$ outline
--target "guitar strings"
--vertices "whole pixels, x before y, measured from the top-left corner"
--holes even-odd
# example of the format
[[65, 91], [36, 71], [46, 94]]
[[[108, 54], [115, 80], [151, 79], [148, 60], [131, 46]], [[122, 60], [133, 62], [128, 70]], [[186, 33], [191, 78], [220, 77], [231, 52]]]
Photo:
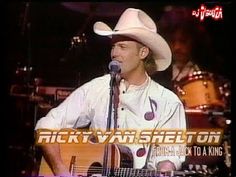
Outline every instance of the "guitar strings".
[[[151, 173], [158, 174], [169, 174], [173, 173], [173, 171], [169, 172], [163, 172], [155, 170], [146, 171], [146, 169], [140, 169], [124, 168], [115, 168], [114, 170], [120, 169], [117, 171], [115, 171], [115, 173], [120, 174], [124, 174], [129, 173], [129, 175], [141, 175], [145, 173], [146, 174], [153, 174]], [[104, 167], [94, 167], [90, 169], [89, 169], [85, 166], [74, 166], [73, 169], [73, 173], [83, 173], [87, 174], [88, 172], [91, 173], [101, 173], [103, 168]], [[107, 169], [110, 170], [110, 168]]]

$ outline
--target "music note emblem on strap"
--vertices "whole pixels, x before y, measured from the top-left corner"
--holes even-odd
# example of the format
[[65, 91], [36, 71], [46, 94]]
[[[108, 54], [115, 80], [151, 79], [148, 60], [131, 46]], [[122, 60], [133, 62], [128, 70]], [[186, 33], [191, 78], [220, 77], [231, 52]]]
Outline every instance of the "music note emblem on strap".
[[152, 99], [149, 97], [150, 107], [151, 107], [151, 111], [145, 113], [144, 116], [145, 120], [149, 121], [154, 119], [155, 115], [154, 113], [157, 109], [157, 105], [156, 101]]

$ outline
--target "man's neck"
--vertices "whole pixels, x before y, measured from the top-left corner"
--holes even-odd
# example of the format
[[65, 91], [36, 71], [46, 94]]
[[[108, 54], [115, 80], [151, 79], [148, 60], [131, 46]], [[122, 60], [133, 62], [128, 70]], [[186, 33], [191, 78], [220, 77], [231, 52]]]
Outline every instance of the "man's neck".
[[139, 72], [135, 72], [129, 73], [122, 75], [122, 78], [125, 79], [126, 88], [128, 89], [129, 85], [134, 85], [138, 86], [143, 84], [146, 80], [148, 76], [146, 72], [145, 71], [144, 69], [143, 71]]
[[190, 61], [188, 61], [184, 62], [177, 62], [173, 64], [177, 67], [175, 68], [178, 68], [180, 70], [184, 69], [185, 65], [186, 67], [189, 62]]

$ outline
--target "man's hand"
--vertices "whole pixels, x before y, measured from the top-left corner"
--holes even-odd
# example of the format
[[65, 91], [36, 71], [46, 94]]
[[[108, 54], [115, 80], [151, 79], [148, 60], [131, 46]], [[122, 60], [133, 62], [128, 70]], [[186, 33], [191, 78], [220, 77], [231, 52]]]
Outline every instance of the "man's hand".
[[176, 170], [175, 166], [171, 161], [167, 160], [166, 161], [162, 161], [157, 164], [157, 170], [164, 172], [171, 171], [172, 171]]
[[61, 177], [72, 177], [69, 172], [67, 168], [65, 168], [67, 167], [63, 165], [65, 164], [61, 164], [59, 165], [58, 165], [55, 167], [53, 169], [55, 175]]

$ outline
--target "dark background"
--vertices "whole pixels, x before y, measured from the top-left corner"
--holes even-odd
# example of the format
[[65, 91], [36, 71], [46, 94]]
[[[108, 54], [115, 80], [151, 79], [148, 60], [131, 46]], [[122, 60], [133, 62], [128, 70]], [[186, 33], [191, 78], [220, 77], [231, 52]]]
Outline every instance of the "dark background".
[[[96, 21], [101, 21], [105, 22], [113, 28], [122, 12], [128, 7], [136, 7], [142, 9], [147, 12], [157, 23], [163, 13], [164, 9], [167, 5], [176, 5], [189, 7], [195, 10], [200, 7], [200, 3], [179, 2], [174, 4], [172, 1], [166, 2], [126, 3], [74, 3], [74, 9], [67, 6], [71, 3], [48, 2], [36, 2], [27, 3], [23, 2], [12, 2], [6, 3], [5, 17], [6, 21], [6, 30], [4, 34], [5, 42], [4, 53], [7, 53], [4, 57], [3, 75], [6, 80], [5, 86], [6, 108], [6, 128], [11, 131], [7, 135], [7, 155], [8, 161], [12, 167], [8, 172], [8, 176], [25, 176], [30, 174], [33, 168], [33, 161], [34, 151], [33, 146], [34, 108], [35, 105], [27, 100], [10, 96], [9, 92], [12, 84], [34, 84], [34, 78], [42, 78], [44, 86], [57, 86], [70, 87], [74, 88], [95, 77], [103, 74], [107, 72], [107, 66], [110, 60], [109, 45], [109, 41], [107, 38], [98, 36], [92, 31], [93, 25]], [[208, 59], [203, 61], [200, 58], [199, 63], [212, 72], [232, 80], [231, 69], [233, 57], [233, 22], [232, 1], [226, 1], [224, 2], [203, 2], [209, 9], [219, 5], [223, 7], [223, 20], [216, 21], [211, 18], [206, 18], [202, 24], [207, 30], [212, 42], [211, 51], [214, 50], [214, 57]], [[82, 42], [75, 45], [71, 44], [73, 37], [77, 36], [81, 37], [83, 33], [87, 42]], [[29, 68], [32, 67], [31, 71], [18, 74], [15, 72], [25, 67]]]
[[[104, 21], [113, 28], [117, 21], [121, 12], [128, 7], [136, 7], [141, 8], [147, 12], [157, 23], [166, 6], [171, 5], [186, 6], [195, 10], [200, 7], [200, 3], [156, 3], [152, 2], [146, 3], [97, 3], [95, 7], [90, 7], [95, 9], [88, 10], [88, 6], [95, 3], [82, 3], [83, 7], [78, 3], [74, 6], [75, 10], [68, 8], [61, 3], [51, 2], [38, 2], [24, 3], [7, 3], [7, 68], [11, 81], [14, 77], [14, 72], [18, 66], [33, 66], [32, 77], [41, 77], [45, 80], [45, 84], [77, 86], [76, 84], [86, 81], [98, 74], [104, 73], [107, 68], [107, 64], [110, 58], [109, 53], [109, 43], [107, 38], [98, 36], [92, 31], [93, 25], [96, 21]], [[215, 52], [213, 57], [200, 63], [205, 62], [205, 67], [211, 68], [211, 71], [230, 77], [230, 67], [232, 55], [232, 9], [231, 2], [217, 3], [209, 3], [204, 3], [208, 8], [212, 8], [219, 4], [223, 7], [223, 20], [216, 21], [211, 18], [206, 18], [201, 24], [206, 28], [211, 40], [212, 45], [211, 47]], [[79, 44], [73, 49], [70, 50], [71, 46], [71, 41], [74, 36], [79, 36], [84, 33], [88, 43]], [[204, 38], [201, 40], [204, 42]]]

